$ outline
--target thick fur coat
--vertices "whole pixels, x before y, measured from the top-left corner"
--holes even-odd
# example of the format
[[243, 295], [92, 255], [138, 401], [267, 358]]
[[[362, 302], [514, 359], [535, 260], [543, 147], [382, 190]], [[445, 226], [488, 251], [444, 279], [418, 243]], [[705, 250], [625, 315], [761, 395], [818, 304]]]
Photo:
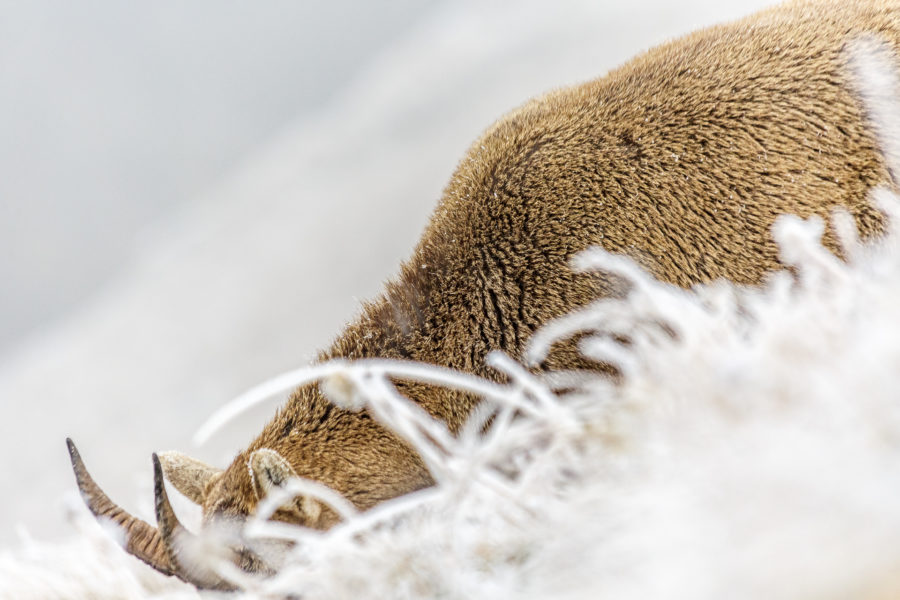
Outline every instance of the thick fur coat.
[[[847, 209], [863, 238], [880, 233], [883, 219], [867, 198], [873, 186], [893, 183], [857, 94], [846, 48], [859, 37], [874, 35], [896, 49], [900, 41], [900, 3], [882, 0], [791, 2], [727, 25], [706, 29], [651, 50], [597, 80], [537, 98], [496, 122], [474, 143], [459, 164], [415, 250], [380, 297], [369, 303], [318, 359], [400, 358], [439, 365], [494, 379], [500, 376], [484, 365], [485, 355], [496, 349], [520, 359], [531, 334], [542, 325], [600, 297], [621, 294], [623, 282], [611, 276], [573, 271], [571, 258], [594, 245], [634, 259], [660, 280], [685, 287], [722, 278], [741, 284], [758, 284], [765, 274], [781, 267], [770, 228], [780, 214], [828, 217], [837, 206]], [[335, 407], [315, 384], [298, 389], [259, 436], [222, 472], [170, 453], [157, 468], [157, 514], [165, 546], [176, 524], [170, 510], [160, 508], [164, 491], [159, 473], [203, 507], [206, 521], [239, 520], [254, 512], [260, 500], [294, 475], [329, 485], [361, 510], [431, 484], [433, 479], [415, 451], [367, 414]], [[477, 401], [473, 396], [398, 380], [401, 391], [454, 432], [459, 431]], [[331, 527], [338, 515], [314, 500], [304, 499], [280, 509], [273, 518], [317, 528]], [[556, 346], [538, 368], [549, 370], [604, 366], [585, 362], [572, 342]], [[160, 559], [157, 538], [143, 530], [153, 548], [142, 557], [158, 568], [179, 573], [178, 557], [171, 549]], [[86, 471], [75, 468], [90, 506], [99, 492], [85, 483]], [[91, 505], [97, 515], [113, 510], [106, 499]], [[823, 243], [837, 252], [834, 234], [828, 231]]]
[[[647, 52], [600, 79], [535, 99], [496, 122], [474, 143], [457, 168], [416, 249], [381, 298], [371, 301], [320, 358], [390, 357], [417, 360], [493, 377], [483, 358], [493, 349], [518, 357], [535, 328], [613, 290], [616, 285], [594, 274], [578, 274], [569, 265], [573, 256], [592, 245], [632, 257], [660, 280], [683, 286], [724, 278], [742, 284], [757, 284], [766, 273], [781, 267], [770, 228], [779, 214], [828, 216], [838, 206], [848, 209], [864, 237], [880, 231], [881, 215], [866, 199], [870, 189], [890, 178], [855, 91], [845, 49], [856, 36], [876, 34], [894, 45], [900, 43], [900, 5], [891, 1], [792, 2], [727, 25], [706, 29]], [[250, 451], [271, 447], [286, 457], [299, 475], [325, 482], [362, 508], [430, 483], [429, 475], [417, 457], [366, 415], [339, 411], [312, 386], [300, 389], [245, 452], [239, 455], [212, 496], [254, 500], [245, 465]], [[473, 399], [444, 390], [407, 385], [404, 390], [431, 414], [458, 430], [471, 410]], [[561, 348], [544, 363], [546, 368], [568, 368], [581, 363], [573, 348]], [[824, 243], [836, 250], [830, 231]]]

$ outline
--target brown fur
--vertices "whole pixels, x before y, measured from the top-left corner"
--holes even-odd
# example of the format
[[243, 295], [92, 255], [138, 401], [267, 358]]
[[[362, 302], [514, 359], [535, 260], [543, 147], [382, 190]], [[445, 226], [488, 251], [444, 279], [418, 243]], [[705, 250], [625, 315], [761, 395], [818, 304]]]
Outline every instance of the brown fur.
[[[867, 201], [867, 192], [889, 176], [854, 93], [843, 50], [856, 33], [875, 32], [894, 44], [900, 43], [900, 4], [894, 1], [800, 2], [774, 8], [732, 24], [707, 29], [649, 51], [598, 80], [538, 97], [497, 122], [471, 147], [454, 174], [415, 251], [381, 297], [365, 306], [362, 315], [347, 327], [320, 359], [378, 357], [413, 359], [492, 377], [482, 360], [494, 348], [518, 357], [533, 330], [610, 290], [603, 280], [571, 271], [568, 260], [591, 245], [633, 257], [660, 279], [683, 287], [724, 277], [741, 284], [756, 284], [766, 272], [780, 268], [770, 229], [778, 214], [828, 215], [835, 206], [848, 208], [864, 236], [879, 231], [880, 215]], [[333, 408], [314, 385], [300, 389], [248, 449], [273, 448], [287, 458], [299, 475], [324, 482], [362, 508], [430, 484], [430, 476], [417, 456], [368, 417]], [[405, 391], [428, 411], [458, 431], [472, 407], [473, 399], [447, 391], [409, 385]], [[225, 497], [248, 500], [240, 511], [253, 511], [253, 494], [248, 493], [246, 453], [240, 454], [227, 472], [206, 510]], [[548, 369], [572, 365], [572, 350], [563, 348], [548, 360]], [[829, 231], [825, 244], [835, 250], [835, 239]]]
[[[345, 329], [319, 359], [379, 357], [412, 359], [496, 378], [484, 364], [485, 354], [498, 348], [517, 358], [537, 327], [615, 289], [613, 283], [595, 275], [576, 274], [568, 267], [571, 257], [592, 245], [633, 257], [661, 280], [683, 286], [724, 278], [742, 284], [757, 284], [765, 273], [780, 268], [770, 226], [781, 213], [828, 216], [835, 207], [846, 207], [864, 237], [878, 233], [882, 217], [866, 200], [870, 188], [889, 181], [883, 159], [853, 91], [844, 47], [858, 34], [876, 33], [895, 47], [900, 43], [900, 2], [883, 0], [793, 2], [727, 25], [706, 29], [646, 52], [600, 79], [551, 93], [527, 103], [492, 125], [463, 157], [413, 254], [379, 298], [365, 305], [361, 315]], [[258, 501], [248, 460], [256, 449], [275, 449], [298, 475], [332, 486], [360, 509], [431, 484], [432, 479], [417, 454], [365, 414], [334, 408], [315, 385], [301, 388], [230, 467], [207, 481], [202, 500], [207, 519], [252, 514]], [[476, 400], [461, 394], [418, 385], [403, 385], [410, 397], [457, 432]], [[315, 527], [331, 526], [337, 516], [326, 508], [312, 521], [295, 509], [276, 517]], [[580, 364], [571, 346], [562, 346], [542, 366], [551, 369]], [[826, 233], [825, 244], [836, 251], [834, 235]]]

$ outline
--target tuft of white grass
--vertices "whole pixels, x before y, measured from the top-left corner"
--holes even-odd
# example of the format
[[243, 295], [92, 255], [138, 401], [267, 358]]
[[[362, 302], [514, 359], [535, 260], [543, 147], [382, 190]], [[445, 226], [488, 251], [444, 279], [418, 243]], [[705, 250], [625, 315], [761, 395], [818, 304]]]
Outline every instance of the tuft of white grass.
[[200, 596], [197, 591], [179, 581], [156, 572], [123, 551], [119, 544], [121, 533], [112, 523], [99, 523], [88, 513], [79, 497], [74, 493], [65, 501], [67, 517], [74, 531], [73, 538], [61, 543], [49, 543], [35, 540], [24, 530], [20, 531], [21, 542], [17, 548], [0, 550], [0, 600], [140, 600], [148, 598], [163, 600], [198, 600]]
[[[900, 350], [900, 251], [896, 233], [868, 246], [845, 234], [846, 263], [821, 247], [822, 221], [783, 217], [774, 230], [785, 260], [797, 273], [776, 273], [761, 288], [739, 288], [722, 282], [685, 290], [656, 282], [629, 259], [594, 250], [579, 257], [578, 266], [614, 274], [632, 283], [627, 298], [602, 300], [551, 325], [534, 338], [528, 356], [538, 360], [552, 341], [580, 332], [584, 354], [617, 365], [625, 376], [619, 386], [594, 376], [561, 394], [506, 356], [493, 354], [489, 362], [510, 379], [501, 385], [415, 365], [378, 361], [347, 364], [328, 376], [331, 396], [348, 406], [364, 406], [423, 453], [438, 482], [436, 487], [354, 515], [326, 534], [278, 532], [298, 543], [275, 578], [250, 582], [249, 597], [351, 598], [356, 597], [429, 598], [825, 598], [900, 593], [896, 568], [900, 563]], [[434, 381], [481, 393], [488, 399], [471, 426], [457, 438], [394, 390], [387, 376]], [[880, 199], [894, 213], [898, 200]]]
[[[884, 238], [862, 243], [843, 212], [833, 217], [847, 260], [839, 260], [821, 245], [824, 222], [783, 216], [774, 230], [784, 262], [795, 269], [774, 274], [759, 288], [742, 288], [721, 282], [686, 290], [656, 282], [629, 259], [594, 250], [580, 256], [575, 267], [611, 273], [629, 282], [627, 297], [604, 299], [550, 324], [533, 338], [525, 359], [537, 362], [555, 340], [579, 333], [584, 355], [616, 365], [623, 377], [616, 382], [585, 373], [538, 375], [500, 353], [487, 358], [509, 383], [499, 384], [425, 365], [385, 361], [336, 362], [291, 373], [264, 384], [212, 418], [203, 435], [278, 391], [319, 379], [329, 398], [347, 408], [365, 408], [417, 448], [434, 474], [436, 486], [359, 513], [331, 491], [309, 482], [293, 482], [289, 492], [313, 495], [336, 508], [345, 520], [328, 532], [312, 532], [256, 519], [247, 524], [245, 536], [293, 542], [276, 576], [259, 580], [219, 565], [222, 574], [243, 585], [246, 598], [481, 598], [752, 599], [887, 598], [900, 596], [900, 235], [897, 230], [900, 199], [883, 189], [875, 197], [891, 223]], [[67, 547], [25, 543], [23, 551], [0, 556], [0, 579], [15, 598], [193, 598], [199, 595], [187, 586], [155, 574], [118, 550], [97, 530], [78, 520], [81, 535]], [[455, 387], [483, 396], [484, 402], [458, 437], [396, 391], [390, 377]], [[875, 59], [857, 70], [863, 86], [895, 85]]]

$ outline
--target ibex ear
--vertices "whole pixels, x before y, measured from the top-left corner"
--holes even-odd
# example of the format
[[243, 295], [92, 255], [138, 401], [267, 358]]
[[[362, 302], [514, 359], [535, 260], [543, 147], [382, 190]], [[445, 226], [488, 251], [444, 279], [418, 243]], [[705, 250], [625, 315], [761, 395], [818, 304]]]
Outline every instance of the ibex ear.
[[221, 475], [223, 471], [176, 451], [159, 452], [158, 457], [165, 477], [179, 492], [195, 503], [202, 504], [205, 498], [205, 492], [211, 480]]
[[276, 451], [268, 448], [263, 448], [253, 452], [249, 458], [248, 465], [258, 501], [264, 499], [273, 489], [281, 487], [290, 479], [298, 476], [288, 461]]
[[[249, 458], [248, 465], [254, 489], [258, 500], [262, 500], [274, 489], [284, 486], [289, 479], [299, 477], [290, 463], [276, 451], [268, 448], [263, 448], [253, 452]], [[295, 508], [302, 513], [303, 520], [315, 521], [319, 517], [321, 510], [319, 503], [314, 499], [306, 496], [296, 498]], [[285, 505], [287, 509], [290, 502]]]

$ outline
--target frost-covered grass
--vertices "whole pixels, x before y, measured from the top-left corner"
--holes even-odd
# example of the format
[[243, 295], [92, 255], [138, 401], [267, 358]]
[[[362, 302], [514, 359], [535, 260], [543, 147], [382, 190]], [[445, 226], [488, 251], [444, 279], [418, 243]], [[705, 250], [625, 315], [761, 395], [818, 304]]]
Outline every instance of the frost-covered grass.
[[[597, 598], [793, 598], [888, 597], [900, 591], [900, 409], [900, 238], [895, 231], [868, 246], [855, 241], [844, 216], [835, 219], [845, 241], [847, 262], [837, 259], [818, 243], [824, 224], [785, 216], [776, 229], [785, 262], [796, 267], [796, 276], [781, 271], [758, 289], [741, 289], [723, 282], [686, 291], [656, 282], [626, 258], [595, 252], [582, 256], [579, 267], [614, 272], [632, 283], [628, 297], [601, 301], [544, 329], [532, 342], [530, 358], [538, 358], [549, 341], [576, 331], [589, 332], [581, 344], [585, 354], [616, 364], [624, 376], [618, 385], [595, 377], [567, 379], [564, 393], [501, 354], [489, 357], [494, 367], [509, 376], [504, 386], [418, 365], [381, 361], [323, 366], [298, 372], [244, 399], [247, 404], [278, 388], [322, 376], [333, 400], [352, 407], [365, 406], [419, 449], [435, 475], [437, 486], [358, 515], [345, 508], [346, 521], [327, 533], [309, 533], [252, 522], [247, 534], [286, 537], [298, 542], [275, 579], [243, 581], [250, 597], [357, 598]], [[156, 575], [121, 552], [80, 515], [82, 538], [61, 546], [30, 545], [25, 553], [0, 557], [0, 579], [12, 597], [128, 598], [196, 596], [188, 587]], [[471, 427], [456, 438], [393, 390], [387, 374], [468, 389], [488, 398]], [[897, 212], [897, 200], [884, 191], [879, 199], [891, 214]], [[494, 416], [486, 435], [479, 433], [488, 416]]]
[[[819, 244], [823, 223], [784, 217], [776, 230], [785, 262], [797, 268], [797, 277], [782, 271], [760, 289], [741, 289], [722, 283], [687, 291], [656, 283], [628, 259], [595, 252], [584, 256], [580, 266], [616, 273], [632, 283], [628, 298], [604, 300], [545, 329], [533, 342], [531, 356], [538, 358], [548, 342], [576, 331], [591, 333], [582, 342], [584, 354], [616, 364], [624, 376], [621, 386], [592, 377], [560, 394], [503, 355], [492, 355], [491, 363], [510, 377], [506, 386], [414, 366], [381, 362], [337, 366], [328, 376], [337, 401], [367, 407], [419, 449], [434, 473], [438, 487], [355, 516], [326, 534], [303, 534], [278, 578], [250, 584], [261, 597], [298, 594], [305, 598], [410, 597], [814, 598], [898, 592], [895, 570], [900, 560], [900, 413], [897, 398], [900, 358], [900, 250], [896, 233], [869, 247], [856, 242], [839, 215], [849, 261], [841, 262]], [[479, 392], [489, 399], [470, 429], [456, 439], [393, 390], [385, 375], [428, 380]], [[486, 416], [495, 416], [486, 436], [478, 435]]]
[[4, 600], [138, 600], [149, 598], [164, 600], [195, 600], [200, 597], [193, 588], [156, 572], [125, 553], [117, 544], [118, 532], [100, 526], [82, 505], [80, 499], [73, 496], [67, 508], [67, 515], [75, 531], [69, 540], [50, 543], [32, 539], [23, 531], [18, 547], [4, 549], [0, 554], [0, 597]]

